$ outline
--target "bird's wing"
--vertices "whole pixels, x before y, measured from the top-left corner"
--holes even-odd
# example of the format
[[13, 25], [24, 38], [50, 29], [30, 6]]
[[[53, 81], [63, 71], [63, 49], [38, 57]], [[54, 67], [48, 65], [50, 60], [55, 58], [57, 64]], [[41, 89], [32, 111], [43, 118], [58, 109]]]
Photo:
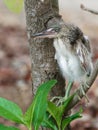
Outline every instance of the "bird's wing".
[[77, 42], [76, 53], [80, 61], [81, 65], [81, 67], [85, 70], [83, 71], [87, 72], [88, 75], [90, 75], [92, 68], [91, 55], [91, 50], [89, 41], [86, 37], [85, 35], [83, 38], [84, 39], [81, 39], [77, 40]]

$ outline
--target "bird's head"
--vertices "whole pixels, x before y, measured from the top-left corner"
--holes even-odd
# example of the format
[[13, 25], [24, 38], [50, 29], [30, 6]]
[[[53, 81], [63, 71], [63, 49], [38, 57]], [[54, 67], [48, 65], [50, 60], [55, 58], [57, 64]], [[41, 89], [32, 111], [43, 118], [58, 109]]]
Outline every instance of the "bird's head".
[[61, 34], [61, 28], [59, 27], [51, 27], [39, 33], [38, 33], [31, 35], [35, 38], [59, 38]]

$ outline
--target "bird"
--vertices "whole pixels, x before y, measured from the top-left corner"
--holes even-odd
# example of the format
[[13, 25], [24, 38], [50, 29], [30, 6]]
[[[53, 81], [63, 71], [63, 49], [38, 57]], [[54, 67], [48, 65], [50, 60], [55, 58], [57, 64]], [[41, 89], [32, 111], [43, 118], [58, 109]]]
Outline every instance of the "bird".
[[[55, 54], [54, 59], [57, 60], [58, 65], [60, 69], [60, 71], [64, 79], [69, 81], [69, 83], [77, 82], [82, 83], [80, 82], [84, 82], [85, 78], [89, 77], [91, 74], [93, 70], [92, 55], [92, 53], [90, 43], [88, 37], [84, 35], [84, 34], [79, 27], [75, 26], [74, 24], [70, 23], [60, 22], [62, 23], [56, 24], [58, 25], [54, 24], [46, 29], [38, 33], [33, 34], [32, 36], [35, 38], [52, 38], [53, 40], [53, 45], [55, 49]], [[69, 92], [68, 91], [67, 97], [69, 96]], [[82, 90], [84, 94], [85, 96], [84, 90]], [[66, 90], [69, 91], [69, 90], [70, 89]]]

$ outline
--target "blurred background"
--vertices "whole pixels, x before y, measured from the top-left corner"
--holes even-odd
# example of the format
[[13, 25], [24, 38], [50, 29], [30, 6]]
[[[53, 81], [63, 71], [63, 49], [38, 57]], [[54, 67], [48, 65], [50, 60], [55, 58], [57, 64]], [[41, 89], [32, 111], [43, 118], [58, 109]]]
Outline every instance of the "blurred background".
[[[26, 26], [24, 9], [20, 14], [16, 14], [9, 11], [6, 7], [3, 2], [3, 0], [0, 0], [0, 97], [2, 97], [6, 98], [15, 102], [25, 111], [27, 107], [30, 103], [32, 99], [31, 77], [31, 69], [29, 53], [29, 45], [27, 40], [26, 31]], [[95, 62], [98, 57], [98, 15], [95, 15], [85, 11], [81, 10], [80, 5], [81, 3], [85, 5], [85, 6], [95, 10], [98, 11], [98, 1], [96, 0], [59, 0], [60, 9], [60, 13], [65, 21], [73, 23], [81, 28], [84, 33], [88, 36], [91, 42], [92, 49], [93, 55], [93, 62]], [[79, 105], [75, 107], [74, 111], [78, 110], [78, 106], [82, 106], [84, 110], [83, 113], [83, 118], [72, 122], [72, 130], [98, 130], [98, 81], [98, 77], [90, 90], [89, 89], [88, 96], [90, 100], [88, 104], [87, 102], [83, 100]], [[11, 125], [12, 123], [8, 121], [1, 118], [0, 119], [0, 123], [3, 123], [7, 125]], [[19, 126], [21, 130], [27, 130], [21, 125]]]

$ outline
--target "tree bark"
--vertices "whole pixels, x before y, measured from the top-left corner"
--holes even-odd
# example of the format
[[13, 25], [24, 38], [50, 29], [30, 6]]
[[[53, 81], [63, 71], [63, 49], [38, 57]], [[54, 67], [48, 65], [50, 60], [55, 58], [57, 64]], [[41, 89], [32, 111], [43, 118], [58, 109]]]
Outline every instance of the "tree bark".
[[45, 29], [46, 27], [54, 22], [56, 22], [56, 17], [58, 22], [60, 17], [58, 13], [59, 12], [58, 5], [58, 0], [37, 0], [25, 0], [24, 4], [25, 4], [26, 21], [27, 27], [27, 31], [29, 43], [30, 51], [31, 62], [32, 82], [32, 89], [33, 97], [39, 85], [48, 80], [53, 79], [57, 79], [58, 83], [57, 84], [53, 89], [50, 94], [50, 96], [54, 96], [63, 95], [64, 93], [65, 82], [61, 75], [60, 75], [58, 67], [56, 62], [54, 58], [54, 55], [55, 51], [53, 45], [53, 40], [47, 39], [34, 39], [32, 38], [32, 34], [39, 32]]
[[64, 80], [59, 73], [58, 70], [57, 64], [55, 60], [54, 59], [54, 55], [55, 51], [53, 45], [53, 40], [47, 39], [34, 39], [32, 38], [32, 34], [39, 32], [42, 30], [44, 30], [48, 23], [48, 20], [50, 25], [53, 17], [58, 16], [59, 18], [58, 9], [58, 2], [57, 0], [53, 1], [49, 0], [29, 0], [25, 0], [25, 9], [26, 15], [27, 31], [29, 43], [30, 49], [31, 64], [32, 68], [31, 67], [32, 75], [32, 81], [33, 93], [34, 95], [36, 91], [38, 86], [44, 82], [50, 79], [57, 79], [58, 81], [58, 83], [54, 89], [52, 90], [51, 95], [62, 95], [64, 92]]

